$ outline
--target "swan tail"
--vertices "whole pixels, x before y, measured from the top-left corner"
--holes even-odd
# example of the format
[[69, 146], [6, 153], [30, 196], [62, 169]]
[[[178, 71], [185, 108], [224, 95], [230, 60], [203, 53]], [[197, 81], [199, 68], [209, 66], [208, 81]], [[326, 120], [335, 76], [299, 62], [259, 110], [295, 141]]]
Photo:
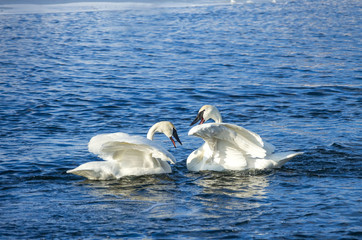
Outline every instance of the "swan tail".
[[270, 159], [274, 161], [275, 164], [274, 167], [277, 168], [281, 167], [283, 165], [294, 157], [298, 155], [300, 155], [304, 153], [302, 152], [296, 152], [291, 151], [287, 152], [275, 153], [270, 156]]
[[286, 163], [294, 157], [298, 155], [303, 154], [303, 152], [295, 152], [289, 151], [291, 152], [287, 152], [275, 153], [269, 156], [265, 159], [259, 159], [253, 160], [254, 162], [254, 168], [257, 169], [267, 169], [278, 168], [285, 164]]

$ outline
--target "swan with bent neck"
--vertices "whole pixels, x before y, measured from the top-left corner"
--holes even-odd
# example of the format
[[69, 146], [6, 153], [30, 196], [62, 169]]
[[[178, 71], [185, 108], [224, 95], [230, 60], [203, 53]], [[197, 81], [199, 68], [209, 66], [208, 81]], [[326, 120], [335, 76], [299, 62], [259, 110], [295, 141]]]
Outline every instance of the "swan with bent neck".
[[172, 142], [176, 149], [176, 145], [174, 138], [182, 145], [177, 133], [176, 129], [172, 123], [168, 121], [163, 121], [155, 124], [150, 128], [147, 134], [147, 138], [140, 136], [130, 135], [122, 132], [107, 134], [101, 134], [93, 137], [88, 144], [89, 151], [97, 155], [105, 161], [96, 161], [85, 163], [74, 169], [66, 172], [85, 177], [91, 180], [105, 180], [118, 179], [125, 176], [134, 175], [143, 175], [154, 174], [171, 173], [172, 171], [168, 162], [174, 164], [176, 161], [173, 155], [166, 150], [161, 146], [152, 140], [156, 133], [164, 133]]
[[[187, 159], [187, 168], [191, 171], [196, 171], [211, 170], [215, 171], [234, 170], [261, 169], [267, 169], [280, 167], [294, 157], [303, 153], [301, 152], [288, 151], [288, 152], [275, 153], [275, 147], [271, 144], [266, 142], [257, 134], [242, 127], [233, 124], [223, 123], [221, 115], [217, 108], [212, 105], [203, 105], [199, 111], [196, 118], [191, 124], [192, 125], [200, 121], [200, 124], [190, 129], [188, 135], [196, 136], [202, 138], [205, 142], [201, 147], [191, 153]], [[214, 120], [216, 123], [204, 123], [210, 119]]]

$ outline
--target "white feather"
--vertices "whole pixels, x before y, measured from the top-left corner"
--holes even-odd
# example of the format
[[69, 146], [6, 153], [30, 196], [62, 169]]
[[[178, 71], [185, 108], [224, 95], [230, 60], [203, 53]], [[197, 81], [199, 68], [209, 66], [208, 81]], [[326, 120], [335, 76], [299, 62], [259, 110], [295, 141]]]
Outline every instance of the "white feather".
[[124, 161], [126, 156], [122, 157], [122, 153], [127, 154], [125, 153], [131, 154], [131, 150], [137, 151], [140, 153], [133, 153], [137, 156], [141, 154], [151, 154], [155, 158], [157, 158], [163, 161], [168, 161], [171, 163], [175, 163], [176, 161], [173, 155], [166, 150], [161, 146], [155, 142], [143, 137], [131, 135], [124, 133], [118, 132], [120, 133], [104, 134], [98, 135], [92, 138], [89, 143], [88, 146], [89, 151], [97, 155], [105, 160], [112, 161], [112, 160], [119, 161]]
[[125, 176], [132, 175], [159, 174], [172, 172], [171, 168], [168, 162], [172, 163], [176, 163], [174, 156], [157, 143], [140, 136], [134, 136], [124, 133], [118, 132], [120, 133], [103, 134], [93, 137], [88, 144], [88, 150], [106, 161], [97, 161], [85, 163], [74, 169], [68, 171], [66, 172], [82, 176], [92, 180], [101, 180], [118, 179]]
[[257, 134], [242, 127], [233, 124], [221, 123], [221, 115], [215, 106], [205, 105], [200, 109], [198, 117], [204, 118], [203, 121], [206, 121], [211, 118], [216, 123], [209, 123], [196, 126], [191, 129], [188, 134], [202, 138], [205, 142], [201, 147], [190, 154], [187, 160], [187, 166], [190, 171], [212, 170], [216, 171], [231, 170], [260, 169], [265, 169], [279, 167], [283, 165], [293, 157], [303, 153], [301, 152], [294, 152], [274, 153], [275, 147], [271, 144], [266, 142]]
[[263, 169], [279, 167], [288, 161], [293, 157], [302, 153], [291, 152], [281, 153], [273, 153], [275, 148], [272, 144], [263, 141], [259, 135], [235, 125], [222, 123], [208, 123], [193, 127], [188, 134], [202, 138], [205, 142], [203, 146], [193, 152], [187, 159], [187, 166], [189, 170], [194, 171], [210, 170], [221, 171], [225, 169], [232, 170], [259, 169]]

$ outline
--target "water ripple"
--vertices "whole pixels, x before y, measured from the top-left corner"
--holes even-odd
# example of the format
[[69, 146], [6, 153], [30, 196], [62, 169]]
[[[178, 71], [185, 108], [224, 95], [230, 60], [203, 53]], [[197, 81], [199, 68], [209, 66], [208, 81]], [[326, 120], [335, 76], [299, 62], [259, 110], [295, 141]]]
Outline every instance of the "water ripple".
[[[0, 224], [0, 236], [5, 239], [22, 238], [30, 239], [49, 238], [217, 238], [242, 238], [265, 239], [270, 238], [359, 239], [361, 235], [360, 186], [361, 172], [361, 64], [361, 32], [358, 26], [360, 1], [279, 1], [255, 0], [236, 3], [200, 1], [129, 3], [84, 3], [32, 5], [25, 9], [23, 5], [0, 6], [0, 135], [1, 139], [0, 162], [0, 212], [6, 221]], [[225, 121], [239, 125], [258, 133], [281, 151], [294, 150], [305, 152], [281, 168], [269, 171], [221, 172], [188, 172], [186, 166], [187, 156], [203, 141], [187, 135], [191, 122], [203, 104], [217, 104]], [[100, 160], [87, 151], [87, 143], [94, 135], [121, 131], [145, 136], [150, 126], [161, 119], [173, 121], [184, 144], [175, 150], [164, 136], [155, 137], [178, 159], [171, 174], [134, 177], [128, 177], [115, 181], [91, 181], [67, 174], [67, 170], [86, 162]]]

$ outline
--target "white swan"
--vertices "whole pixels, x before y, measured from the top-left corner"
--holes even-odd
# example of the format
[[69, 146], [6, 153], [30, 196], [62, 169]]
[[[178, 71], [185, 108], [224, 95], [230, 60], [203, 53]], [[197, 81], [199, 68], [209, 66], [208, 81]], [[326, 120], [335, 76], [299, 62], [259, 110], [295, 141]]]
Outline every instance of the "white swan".
[[[235, 170], [258, 169], [264, 169], [280, 167], [293, 157], [303, 152], [290, 152], [274, 153], [275, 147], [271, 144], [264, 141], [259, 135], [244, 128], [232, 124], [222, 123], [222, 118], [216, 106], [206, 105], [200, 109], [196, 118], [191, 124], [192, 125], [200, 120], [200, 125], [194, 127], [189, 131], [188, 135], [193, 135], [204, 139], [205, 143], [199, 148], [191, 153], [187, 159], [187, 168], [191, 171], [214, 170], [212, 171]], [[209, 119], [213, 119], [215, 123], [202, 124]]]
[[148, 130], [147, 138], [139, 136], [132, 136], [123, 132], [98, 135], [92, 138], [88, 145], [88, 150], [106, 161], [94, 161], [83, 164], [78, 167], [67, 172], [85, 177], [92, 180], [103, 180], [118, 179], [124, 176], [133, 175], [158, 174], [167, 173], [171, 173], [171, 166], [166, 162], [175, 163], [174, 156], [158, 144], [152, 141], [155, 133], [158, 132], [164, 133], [172, 142], [176, 148], [176, 145], [173, 137], [182, 145], [174, 126], [171, 122], [163, 121], [155, 124]]

